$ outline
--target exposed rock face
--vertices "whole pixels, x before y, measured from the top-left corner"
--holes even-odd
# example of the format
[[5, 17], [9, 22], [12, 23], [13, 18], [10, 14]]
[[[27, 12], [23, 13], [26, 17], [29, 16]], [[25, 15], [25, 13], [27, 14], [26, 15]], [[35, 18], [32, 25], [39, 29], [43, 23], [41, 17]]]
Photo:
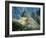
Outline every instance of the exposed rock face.
[[[18, 26], [20, 26], [20, 27], [22, 30], [37, 30], [40, 29], [40, 25], [32, 17], [29, 18], [28, 17], [22, 17], [19, 20], [14, 21], [15, 23], [18, 22], [17, 24], [18, 24]], [[21, 27], [22, 26], [22, 27]], [[16, 27], [15, 28], [16, 28]]]

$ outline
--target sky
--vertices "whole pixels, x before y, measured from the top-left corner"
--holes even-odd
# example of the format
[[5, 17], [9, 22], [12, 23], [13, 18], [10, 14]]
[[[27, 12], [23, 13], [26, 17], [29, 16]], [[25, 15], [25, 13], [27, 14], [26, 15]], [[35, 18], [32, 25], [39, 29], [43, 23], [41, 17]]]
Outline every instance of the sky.
[[29, 14], [34, 13], [36, 13], [39, 9], [39, 8], [27, 7], [12, 7], [12, 16], [15, 16], [18, 20], [19, 16], [21, 16], [22, 15], [24, 11]]

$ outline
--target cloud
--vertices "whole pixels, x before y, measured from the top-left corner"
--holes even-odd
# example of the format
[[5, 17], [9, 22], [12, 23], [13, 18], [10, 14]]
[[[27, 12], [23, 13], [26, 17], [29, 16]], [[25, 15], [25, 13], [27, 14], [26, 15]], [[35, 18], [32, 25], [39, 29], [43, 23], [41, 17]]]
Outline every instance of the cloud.
[[18, 19], [23, 13], [25, 10], [25, 13], [30, 14], [35, 13], [40, 9], [38, 8], [27, 7], [13, 7], [12, 10], [12, 16], [14, 16]]

